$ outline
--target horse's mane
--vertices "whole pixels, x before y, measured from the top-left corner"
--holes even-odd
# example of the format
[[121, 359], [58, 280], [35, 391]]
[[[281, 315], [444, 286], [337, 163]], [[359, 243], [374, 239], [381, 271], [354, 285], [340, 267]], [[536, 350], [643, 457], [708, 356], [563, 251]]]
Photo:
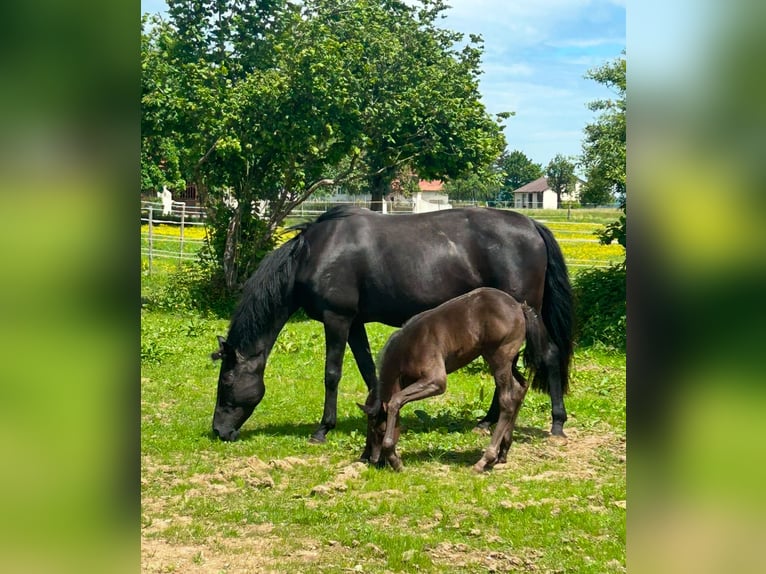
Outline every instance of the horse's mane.
[[297, 260], [305, 244], [304, 234], [300, 233], [265, 257], [244, 286], [242, 296], [233, 315], [226, 341], [236, 348], [241, 349], [249, 347], [258, 336], [270, 331], [275, 327], [277, 312], [288, 304], [287, 300], [292, 291]]
[[226, 342], [239, 349], [248, 348], [260, 336], [273, 330], [276, 325], [278, 312], [288, 305], [288, 299], [292, 291], [297, 261], [302, 251], [309, 248], [303, 233], [310, 227], [321, 222], [340, 219], [355, 215], [370, 214], [370, 210], [358, 207], [339, 206], [326, 211], [314, 221], [306, 222], [288, 228], [300, 232], [283, 245], [266, 256], [244, 285], [241, 299], [237, 306], [232, 318]]
[[292, 226], [287, 230], [293, 230], [304, 231], [309, 227], [317, 223], [340, 219], [355, 215], [365, 215], [374, 214], [376, 213], [364, 207], [340, 205], [331, 208], [322, 214], [314, 221], [306, 222]]

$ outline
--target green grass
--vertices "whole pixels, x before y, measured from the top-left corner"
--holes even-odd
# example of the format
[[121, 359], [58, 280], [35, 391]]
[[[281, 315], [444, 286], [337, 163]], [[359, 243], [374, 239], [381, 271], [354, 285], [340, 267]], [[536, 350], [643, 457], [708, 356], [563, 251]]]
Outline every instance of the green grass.
[[[471, 432], [475, 419], [488, 405], [494, 382], [477, 364], [450, 375], [446, 395], [407, 405], [403, 411], [403, 432], [399, 448], [405, 467], [401, 474], [354, 465], [364, 446], [365, 421], [355, 402], [363, 402], [367, 391], [348, 351], [339, 393], [338, 426], [324, 445], [309, 445], [307, 439], [320, 418], [323, 398], [323, 336], [320, 323], [297, 320], [289, 322], [279, 337], [266, 371], [267, 394], [235, 443], [224, 443], [210, 437], [218, 368], [208, 356], [215, 347], [215, 335], [226, 333], [227, 320], [145, 311], [142, 316], [142, 467], [144, 566], [159, 571], [291, 571], [438, 572], [474, 572], [535, 569], [542, 571], [595, 572], [624, 571], [625, 555], [625, 415], [625, 356], [592, 350], [577, 352], [571, 395], [567, 396], [569, 445], [550, 445], [545, 435], [550, 423], [548, 396], [530, 393], [521, 411], [508, 464], [482, 476], [470, 471], [490, 439]], [[377, 324], [368, 325], [372, 349], [377, 352], [393, 329]]]
[[[307, 443], [321, 416], [323, 401], [324, 338], [321, 324], [295, 316], [280, 334], [266, 368], [266, 397], [243, 427], [239, 441], [225, 444], [210, 436], [219, 366], [208, 357], [217, 346], [215, 336], [227, 332], [228, 320], [209, 315], [143, 309], [142, 314], [141, 363], [142, 469], [142, 567], [148, 572], [513, 572], [522, 571], [599, 573], [625, 571], [625, 399], [625, 355], [598, 348], [576, 350], [570, 393], [566, 398], [568, 445], [550, 443], [550, 399], [530, 391], [520, 412], [507, 464], [479, 476], [471, 471], [490, 439], [471, 430], [488, 405], [495, 383], [479, 361], [449, 376], [446, 394], [405, 406], [402, 416], [403, 431], [398, 448], [405, 466], [402, 473], [370, 468], [356, 462], [364, 446], [366, 421], [356, 403], [365, 401], [366, 389], [348, 349], [338, 399], [338, 425], [322, 446]], [[589, 221], [584, 210], [571, 211], [584, 218], [578, 223], [550, 222], [558, 238], [585, 239], [601, 222]], [[164, 286], [174, 263], [155, 264], [154, 274], [142, 273], [142, 295], [151, 295]], [[394, 328], [370, 323], [368, 331], [372, 351], [377, 354]], [[568, 260], [598, 261], [602, 253], [566, 250]]]

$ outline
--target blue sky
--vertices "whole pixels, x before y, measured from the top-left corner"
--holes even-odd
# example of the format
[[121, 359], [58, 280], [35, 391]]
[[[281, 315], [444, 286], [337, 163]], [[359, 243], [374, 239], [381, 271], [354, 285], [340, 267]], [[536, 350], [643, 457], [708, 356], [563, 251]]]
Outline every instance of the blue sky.
[[[506, 122], [505, 133], [509, 150], [519, 149], [535, 162], [545, 166], [555, 155], [576, 156], [580, 154], [583, 129], [595, 117], [587, 107], [588, 102], [613, 96], [609, 90], [584, 77], [587, 71], [619, 56], [626, 45], [626, 0], [447, 0], [451, 7], [442, 26], [459, 32], [481, 34], [485, 44], [480, 85], [483, 101], [490, 113], [515, 112]], [[163, 0], [141, 0], [141, 12], [162, 12], [167, 7]]]

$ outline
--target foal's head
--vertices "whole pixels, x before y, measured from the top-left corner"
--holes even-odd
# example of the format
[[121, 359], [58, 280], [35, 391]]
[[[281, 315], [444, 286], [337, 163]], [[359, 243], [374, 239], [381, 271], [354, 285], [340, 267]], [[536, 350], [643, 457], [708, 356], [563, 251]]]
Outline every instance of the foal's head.
[[[377, 400], [372, 399], [372, 392], [365, 405], [358, 405], [367, 415], [368, 420], [367, 431], [367, 445], [366, 450], [369, 450], [370, 455], [369, 462], [380, 467], [385, 466], [386, 458], [381, 459], [382, 449], [382, 445], [387, 426], [387, 412], [386, 405]], [[394, 443], [398, 442], [400, 430], [398, 423], [394, 431]]]

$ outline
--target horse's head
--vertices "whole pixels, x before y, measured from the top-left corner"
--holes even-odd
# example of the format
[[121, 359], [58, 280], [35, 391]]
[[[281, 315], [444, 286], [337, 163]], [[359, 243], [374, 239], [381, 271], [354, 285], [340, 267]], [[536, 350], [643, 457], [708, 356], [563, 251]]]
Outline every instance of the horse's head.
[[234, 441], [238, 437], [240, 428], [249, 417], [262, 399], [265, 393], [265, 388], [263, 380], [265, 361], [263, 357], [259, 355], [249, 358], [243, 357], [232, 345], [228, 344], [224, 338], [218, 336], [219, 349], [211, 355], [214, 360], [222, 360], [218, 383], [216, 405], [213, 420], [213, 431], [223, 441]]

